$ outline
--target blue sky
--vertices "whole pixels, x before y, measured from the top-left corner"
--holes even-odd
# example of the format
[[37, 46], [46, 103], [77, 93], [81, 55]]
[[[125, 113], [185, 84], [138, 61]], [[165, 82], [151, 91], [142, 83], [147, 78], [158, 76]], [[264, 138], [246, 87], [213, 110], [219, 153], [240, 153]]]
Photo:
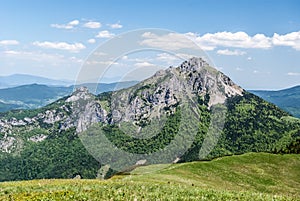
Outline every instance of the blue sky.
[[[278, 0], [267, 1], [261, 0], [245, 0], [241, 1], [231, 0], [216, 0], [204, 1], [198, 0], [172, 1], [168, 0], [140, 1], [72, 1], [62, 0], [42, 1], [34, 0], [20, 1], [21, 0], [0, 1], [0, 76], [18, 73], [30, 74], [59, 79], [75, 80], [89, 55], [97, 48], [117, 35], [138, 29], [149, 28], [160, 28], [174, 31], [191, 39], [201, 47], [216, 67], [228, 75], [238, 84], [247, 89], [279, 89], [300, 84], [300, 1]], [[164, 65], [171, 64], [174, 59], [167, 62], [159, 62], [155, 57], [162, 59], [162, 52], [150, 53], [145, 52], [122, 57], [126, 65], [118, 66], [116, 61], [112, 68], [110, 81], [114, 81], [112, 77], [120, 77], [121, 68], [128, 69], [129, 65], [147, 68], [153, 71], [157, 70], [156, 65]], [[159, 39], [160, 43], [148, 43], [149, 47], [164, 47], [168, 45], [170, 35]], [[152, 41], [158, 39], [149, 34], [147, 39]], [[179, 48], [183, 48], [181, 44], [177, 44]], [[142, 79], [142, 76], [134, 79]]]

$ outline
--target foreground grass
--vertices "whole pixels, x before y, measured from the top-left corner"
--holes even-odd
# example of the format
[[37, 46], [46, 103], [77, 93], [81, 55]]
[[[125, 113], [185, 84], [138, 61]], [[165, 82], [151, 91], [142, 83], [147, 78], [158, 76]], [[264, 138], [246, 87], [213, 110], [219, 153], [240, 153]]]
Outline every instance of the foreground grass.
[[247, 190], [256, 192], [276, 194], [294, 195], [300, 196], [300, 155], [279, 155], [263, 153], [250, 153], [242, 155], [236, 156], [231, 156], [219, 158], [212, 161], [204, 162], [197, 162], [178, 164], [167, 166], [159, 171], [151, 173], [151, 170], [160, 167], [150, 166], [140, 167], [131, 173], [137, 175], [130, 179], [134, 181], [151, 181], [153, 182], [166, 181], [188, 185], [194, 184], [203, 188], [211, 188], [221, 190], [229, 190], [238, 191]]
[[8, 182], [0, 183], [0, 200], [90, 200], [300, 200], [300, 155], [286, 155], [256, 154], [251, 153], [239, 156], [225, 157], [209, 162], [198, 162], [179, 164], [168, 166], [164, 165], [160, 165], [141, 167], [137, 169], [129, 176], [117, 176], [108, 181], [90, 180], [41, 180], [17, 182]]

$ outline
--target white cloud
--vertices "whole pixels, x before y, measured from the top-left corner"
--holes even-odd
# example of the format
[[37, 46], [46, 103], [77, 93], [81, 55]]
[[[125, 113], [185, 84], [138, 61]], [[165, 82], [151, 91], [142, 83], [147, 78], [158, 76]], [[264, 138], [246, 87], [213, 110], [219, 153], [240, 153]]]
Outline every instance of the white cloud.
[[8, 51], [3, 51], [3, 54], [10, 55], [17, 55], [21, 53], [18, 51], [10, 50], [6, 50]]
[[239, 56], [244, 55], [247, 53], [244, 51], [236, 50], [232, 51], [227, 49], [222, 49], [224, 50], [219, 50], [218, 49], [217, 54], [222, 55], [235, 56]]
[[271, 38], [268, 37], [263, 34], [257, 34], [253, 36], [249, 36], [247, 33], [243, 32], [237, 32], [233, 33], [229, 32], [219, 32], [215, 33], [208, 33], [201, 36], [191, 33], [185, 34], [187, 35], [193, 39], [198, 44], [201, 46], [205, 46], [210, 47], [211, 51], [212, 50], [218, 47], [229, 47], [246, 48], [250, 48], [267, 49], [272, 47]]
[[96, 29], [101, 27], [102, 26], [100, 22], [92, 21], [85, 23], [83, 26], [87, 28]]
[[171, 33], [164, 35], [160, 36], [150, 32], [146, 32], [141, 36], [145, 38], [141, 43], [141, 45], [147, 45], [153, 47], [163, 48], [165, 49], [176, 50], [186, 48], [200, 48], [203, 50], [211, 51], [218, 47], [225, 47], [248, 48], [254, 48], [267, 49], [273, 46], [272, 45], [271, 38], [267, 37], [262, 34], [257, 34], [251, 37], [244, 32], [235, 32], [237, 33], [226, 32], [208, 33], [201, 36], [197, 34], [191, 32], [184, 34]]
[[17, 45], [20, 43], [16, 40], [1, 40], [0, 43], [0, 45], [6, 46], [11, 45]]
[[97, 43], [96, 42], [96, 40], [94, 39], [89, 39], [87, 42], [91, 44]]
[[160, 62], [165, 62], [167, 66], [168, 65], [173, 65], [181, 63], [182, 61], [187, 60], [193, 57], [197, 57], [196, 55], [186, 54], [181, 53], [177, 53], [173, 55], [174, 54], [164, 53], [159, 53], [161, 54], [157, 54], [156, 60]]
[[80, 63], [84, 60], [74, 57], [65, 57], [64, 55], [56, 54], [49, 54], [40, 52], [26, 51], [18, 51], [11, 50], [7, 51], [3, 51], [0, 55], [6, 57], [12, 58], [14, 60], [29, 60], [39, 62], [51, 62], [52, 64], [55, 63], [67, 63], [71, 61], [73, 63]]
[[300, 76], [300, 73], [298, 72], [290, 72], [286, 74], [289, 76]]
[[79, 23], [79, 21], [78, 20], [74, 20], [70, 22], [67, 24], [74, 26], [78, 25]]
[[93, 55], [98, 56], [106, 56], [108, 54], [104, 52], [101, 52], [97, 51], [99, 52], [94, 52]]
[[237, 66], [236, 71], [243, 71], [243, 69], [239, 67], [238, 68]]
[[143, 62], [135, 63], [134, 66], [137, 67], [152, 67], [157, 66], [153, 64], [145, 61]]
[[[255, 34], [253, 37], [244, 32], [227, 32], [207, 33], [203, 35], [200, 35], [190, 32], [183, 35], [183, 34], [170, 33], [165, 35], [160, 36], [150, 32], [146, 32], [141, 36], [145, 39], [141, 43], [141, 45], [147, 45], [153, 47], [175, 50], [186, 48], [194, 48], [192, 43], [183, 36], [185, 36], [196, 43], [201, 49], [206, 50], [213, 50], [219, 47], [227, 47], [236, 48], [251, 49], [249, 48], [258, 49], [267, 49], [271, 48], [275, 46], [289, 46], [297, 50], [300, 50], [300, 32], [293, 32], [281, 35], [274, 33], [273, 37], [268, 37], [263, 34]], [[238, 55], [243, 51], [233, 53], [233, 55]], [[222, 55], [222, 50], [218, 52]], [[231, 54], [227, 50], [225, 53]]]
[[246, 32], [237, 32], [233, 33], [229, 32], [219, 32], [211, 34], [211, 33], [204, 34], [203, 36], [198, 36], [192, 33], [185, 34], [190, 37], [194, 40], [200, 45], [209, 46], [213, 49], [217, 47], [230, 47], [247, 48], [266, 49], [270, 48], [274, 46], [289, 46], [297, 50], [300, 50], [300, 31], [288, 33], [284, 35], [280, 35], [276, 33], [274, 33], [273, 37], [268, 37], [263, 34], [257, 34], [253, 36], [249, 36]]
[[79, 20], [73, 20], [66, 24], [51, 24], [50, 26], [55, 28], [62, 29], [72, 29], [80, 23]]
[[161, 54], [157, 54], [157, 58], [156, 58], [157, 60], [169, 63], [173, 62], [179, 59], [177, 56], [166, 53], [159, 53]]
[[272, 40], [273, 44], [277, 46], [289, 46], [297, 50], [300, 50], [300, 31], [296, 32], [292, 32], [284, 35], [280, 35], [276, 33], [274, 33]]
[[248, 62], [249, 61], [252, 60], [252, 57], [248, 56], [250, 57], [247, 57]]
[[108, 32], [110, 31], [105, 30], [100, 32], [95, 36], [98, 38], [112, 38], [115, 34]]
[[197, 47], [193, 41], [188, 39], [185, 35], [176, 33], [171, 33], [164, 35], [158, 35], [150, 32], [146, 32], [142, 34], [142, 37], [145, 39], [140, 42], [140, 45], [144, 45], [152, 47], [165, 49], [172, 50], [177, 50], [187, 48], [195, 48]]
[[123, 25], [122, 25], [118, 22], [119, 23], [112, 24], [108, 24], [109, 27], [113, 29], [119, 29], [123, 27]]
[[104, 65], [109, 66], [114, 65], [118, 65], [120, 64], [111, 60], [104, 61], [100, 60], [101, 61], [97, 60], [99, 61], [93, 60], [89, 60], [85, 62], [87, 63], [85, 64], [90, 65]]
[[86, 48], [83, 44], [79, 43], [70, 44], [65, 42], [47, 42], [49, 41], [42, 42], [37, 41], [33, 42], [33, 45], [44, 48], [50, 49], [54, 49], [65, 50], [73, 52], [79, 52], [81, 50]]
[[[234, 48], [253, 49], [267, 49], [271, 48], [275, 46], [288, 46], [300, 51], [300, 31], [288, 33], [284, 35], [280, 35], [276, 33], [271, 37], [269, 37], [263, 34], [256, 34], [251, 36], [246, 33], [241, 31], [232, 33], [233, 32], [228, 32], [224, 31], [226, 32], [208, 33], [201, 35], [189, 32], [184, 34], [171, 33], [163, 35], [159, 35], [150, 32], [146, 32], [141, 36], [145, 39], [139, 44], [159, 48], [173, 50], [177, 50], [187, 48], [191, 49], [195, 49], [193, 42], [198, 45], [201, 49], [209, 51], [222, 47]], [[220, 54], [233, 55], [244, 55], [243, 51], [228, 51], [222, 50], [217, 52]]]

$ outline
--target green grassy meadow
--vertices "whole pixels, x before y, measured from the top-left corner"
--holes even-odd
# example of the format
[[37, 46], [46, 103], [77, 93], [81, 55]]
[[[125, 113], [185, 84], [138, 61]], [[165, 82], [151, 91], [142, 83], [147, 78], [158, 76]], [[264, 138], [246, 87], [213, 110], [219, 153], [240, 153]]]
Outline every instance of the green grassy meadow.
[[37, 200], [41, 201], [52, 200], [76, 200], [80, 201], [89, 200], [300, 200], [300, 155], [278, 155], [263, 153], [250, 153], [245, 155], [223, 157], [210, 161], [196, 162], [168, 165], [156, 165], [140, 167], [136, 169], [129, 175], [117, 175], [107, 181], [93, 180], [40, 180], [13, 182], [6, 182], [0, 183], [0, 200]]

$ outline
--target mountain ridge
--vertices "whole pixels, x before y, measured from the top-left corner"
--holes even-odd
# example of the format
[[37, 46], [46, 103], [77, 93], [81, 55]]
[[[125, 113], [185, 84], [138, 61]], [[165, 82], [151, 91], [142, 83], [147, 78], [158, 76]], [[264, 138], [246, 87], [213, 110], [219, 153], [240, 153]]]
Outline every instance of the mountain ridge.
[[0, 101], [1, 103], [0, 112], [4, 112], [15, 109], [34, 109], [45, 106], [63, 97], [71, 94], [75, 88], [82, 86], [87, 86], [92, 93], [93, 91], [95, 95], [103, 92], [116, 90], [128, 87], [134, 85], [137, 81], [127, 81], [129, 82], [107, 83], [89, 83], [81, 84], [76, 86], [72, 85], [68, 87], [58, 86], [52, 86], [37, 84], [24, 85], [10, 88], [0, 89]]
[[[106, 92], [95, 96], [82, 87], [70, 95], [42, 108], [31, 110], [11, 111], [0, 116], [0, 148], [1, 168], [0, 180], [11, 180], [45, 178], [70, 178], [79, 173], [83, 178], [108, 177], [116, 172], [111, 170], [100, 176], [98, 169], [110, 164], [97, 162], [99, 155], [94, 155], [95, 159], [88, 153], [82, 142], [85, 138], [103, 131], [110, 142], [120, 149], [133, 154], [145, 154], [160, 153], [165, 146], [173, 142], [175, 138], [190, 140], [189, 145], [183, 140], [176, 141], [176, 149], [179, 149], [181, 154], [171, 154], [170, 159], [184, 162], [250, 152], [275, 152], [290, 146], [300, 136], [300, 121], [277, 107], [250, 93], [233, 83], [229, 77], [207, 65], [201, 58], [193, 58], [176, 67], [157, 72], [154, 76], [131, 87], [114, 92]], [[218, 110], [227, 107], [223, 124], [219, 121], [221, 116], [214, 116], [214, 107]], [[212, 150], [204, 150], [204, 157], [200, 158], [203, 143], [211, 143], [215, 143]], [[211, 119], [222, 127], [212, 127], [219, 130], [217, 135], [210, 135]], [[92, 146], [99, 146], [102, 142], [92, 138]], [[131, 129], [138, 130], [137, 136], [129, 137]], [[126, 163], [126, 157], [121, 157], [117, 162]], [[158, 124], [148, 127], [153, 122], [163, 122], [162, 127]], [[147, 139], [139, 138], [144, 135], [154, 137]], [[186, 136], [185, 134], [195, 132], [194, 136]], [[186, 107], [185, 103], [191, 103], [193, 107]], [[51, 147], [51, 153], [48, 153], [47, 147]], [[161, 154], [157, 159], [158, 160], [165, 155]], [[139, 160], [132, 161], [134, 165]], [[152, 162], [146, 159], [146, 164]], [[82, 153], [80, 157], [75, 154]], [[208, 136], [208, 142], [204, 141]]]
[[65, 81], [48, 78], [40, 76], [31, 75], [27, 74], [11, 74], [13, 75], [4, 76], [0, 76], [0, 88], [8, 88], [15, 87], [23, 85], [38, 84], [54, 86], [69, 86], [73, 84], [75, 82], [69, 81]]

